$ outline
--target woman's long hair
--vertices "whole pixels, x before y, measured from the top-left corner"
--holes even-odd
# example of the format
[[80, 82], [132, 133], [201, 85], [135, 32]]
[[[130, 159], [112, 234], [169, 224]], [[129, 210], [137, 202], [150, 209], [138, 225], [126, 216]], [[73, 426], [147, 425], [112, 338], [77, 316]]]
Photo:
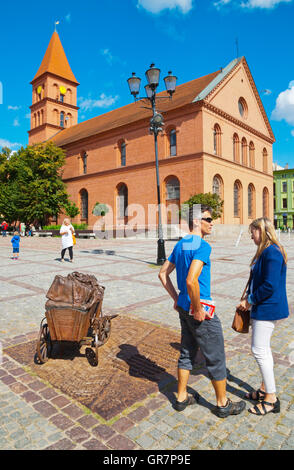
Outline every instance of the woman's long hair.
[[278, 240], [276, 234], [275, 229], [272, 223], [269, 218], [264, 217], [256, 219], [249, 225], [249, 230], [253, 229], [260, 230], [261, 238], [261, 243], [257, 246], [257, 250], [251, 262], [250, 267], [254, 264], [261, 255], [264, 250], [269, 246], [275, 244], [279, 247], [280, 250], [284, 259], [285, 263], [287, 263], [287, 255], [283, 247]]

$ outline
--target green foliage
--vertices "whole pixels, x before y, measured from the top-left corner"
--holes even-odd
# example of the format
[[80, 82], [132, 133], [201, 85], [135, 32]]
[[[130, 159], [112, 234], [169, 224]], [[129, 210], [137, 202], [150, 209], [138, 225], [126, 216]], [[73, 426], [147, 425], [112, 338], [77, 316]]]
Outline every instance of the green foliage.
[[[209, 206], [213, 209], [212, 218], [215, 219], [219, 218], [221, 215], [224, 202], [220, 197], [219, 195], [210, 193], [200, 193], [193, 196], [188, 200], [183, 203], [185, 205], [192, 206], [195, 204], [204, 204]], [[183, 217], [187, 214], [186, 213], [184, 208], [181, 212], [181, 216]]]
[[74, 202], [68, 201], [68, 203], [64, 205], [65, 214], [71, 218], [73, 218], [77, 216], [80, 212], [79, 208], [77, 206]]
[[4, 148], [0, 154], [0, 213], [10, 222], [17, 220], [27, 223], [39, 223], [43, 226], [50, 217], [59, 213], [68, 202], [68, 195], [66, 191], [66, 187], [61, 178], [62, 174], [62, 168], [65, 162], [64, 151], [50, 142], [47, 143], [24, 147], [13, 153]]
[[107, 205], [102, 203], [96, 202], [96, 203], [93, 209], [92, 214], [96, 216], [105, 216], [109, 211], [109, 209]]
[[[42, 227], [42, 230], [60, 230], [61, 226], [62, 225], [46, 225]], [[72, 224], [75, 230], [86, 230], [88, 227], [89, 226], [85, 223], [80, 223], [82, 224]]]

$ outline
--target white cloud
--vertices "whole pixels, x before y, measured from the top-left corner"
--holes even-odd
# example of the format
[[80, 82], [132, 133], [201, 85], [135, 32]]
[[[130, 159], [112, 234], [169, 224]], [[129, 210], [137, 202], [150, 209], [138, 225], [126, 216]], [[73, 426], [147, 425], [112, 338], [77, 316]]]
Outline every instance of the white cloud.
[[167, 9], [171, 10], [176, 8], [180, 9], [183, 14], [187, 13], [192, 9], [193, 5], [193, 0], [138, 0], [137, 6], [143, 8], [148, 11], [152, 13], [159, 13], [164, 10]]
[[103, 49], [100, 51], [101, 53], [105, 58], [109, 65], [112, 65], [114, 58], [112, 54], [109, 49], [105, 48], [107, 49]]
[[251, 9], [257, 8], [264, 9], [272, 9], [279, 5], [281, 3], [290, 3], [294, 0], [218, 0], [214, 2], [214, 6], [218, 9], [226, 5], [231, 4], [244, 8]]
[[19, 119], [17, 118], [15, 118], [13, 122], [13, 126], [15, 127], [19, 127], [20, 126]]
[[110, 107], [119, 99], [119, 95], [113, 96], [108, 96], [103, 93], [102, 93], [98, 99], [85, 98], [81, 97], [79, 99], [79, 105], [81, 109], [81, 110], [86, 111], [91, 110], [95, 108], [106, 108]]
[[277, 99], [275, 108], [272, 113], [271, 118], [277, 121], [285, 120], [289, 125], [294, 125], [294, 80], [289, 83], [288, 89], [280, 93]]
[[14, 148], [19, 147], [22, 145], [19, 143], [15, 143], [11, 142], [6, 139], [0, 138], [0, 148], [6, 147], [10, 148]]
[[16, 106], [8, 105], [8, 110], [18, 110], [22, 107], [20, 106]]
[[241, 6], [247, 8], [254, 8], [271, 9], [277, 6], [281, 3], [289, 3], [293, 1], [291, 0], [247, 0], [246, 2], [242, 2]]
[[27, 113], [25, 116], [26, 119], [31, 119], [31, 113]]

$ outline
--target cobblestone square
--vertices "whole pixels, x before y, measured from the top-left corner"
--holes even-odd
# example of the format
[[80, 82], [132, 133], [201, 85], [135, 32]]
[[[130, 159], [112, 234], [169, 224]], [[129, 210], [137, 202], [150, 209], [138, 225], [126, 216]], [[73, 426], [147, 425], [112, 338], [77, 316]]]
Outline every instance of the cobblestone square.
[[[78, 240], [74, 252], [74, 263], [60, 263], [60, 239], [21, 238], [20, 260], [12, 260], [10, 238], [0, 238], [0, 255], [2, 267], [0, 278], [0, 339], [3, 350], [3, 359], [0, 365], [0, 449], [178, 449], [293, 449], [294, 400], [293, 379], [293, 304], [294, 256], [293, 239], [287, 236], [281, 239], [288, 253], [287, 293], [291, 312], [290, 318], [277, 324], [272, 340], [278, 394], [281, 401], [281, 414], [270, 413], [265, 417], [254, 417], [245, 410], [242, 415], [221, 420], [210, 412], [215, 404], [214, 394], [201, 360], [191, 376], [189, 387], [201, 395], [200, 403], [178, 414], [172, 407], [176, 389], [175, 372], [180, 337], [179, 321], [171, 300], [163, 289], [157, 277], [159, 269], [155, 264], [157, 244], [156, 240], [123, 239], [109, 240]], [[75, 381], [81, 380], [75, 374], [75, 359], [67, 362], [72, 364], [72, 376], [65, 381], [61, 359], [50, 359], [38, 373], [31, 359], [41, 320], [44, 315], [45, 296], [56, 274], [66, 275], [74, 270], [95, 275], [105, 289], [103, 313], [120, 313], [114, 321], [110, 341], [98, 351], [105, 367], [113, 361], [117, 367], [119, 359], [110, 353], [115, 342], [117, 348], [128, 340], [129, 347], [138, 348], [144, 364], [148, 360], [164, 370], [162, 380], [152, 381], [150, 375], [136, 380], [144, 385], [144, 392], [132, 393], [134, 400], [128, 400], [127, 387], [123, 387], [113, 400], [117, 405], [115, 412], [103, 406], [101, 390], [111, 394], [112, 381], [119, 377], [109, 375], [104, 386], [88, 400], [81, 400], [73, 393]], [[212, 292], [223, 327], [227, 357], [228, 381], [228, 396], [235, 399], [259, 384], [259, 371], [250, 351], [250, 335], [238, 335], [231, 328], [233, 314], [248, 277], [250, 261], [255, 251], [252, 241], [245, 234], [237, 247], [235, 239], [212, 239]], [[147, 333], [156, 330], [172, 337], [172, 349], [168, 349], [157, 335], [149, 342]], [[166, 255], [170, 253], [176, 241], [166, 241]], [[130, 365], [126, 364], [124, 375], [133, 381]], [[83, 371], [84, 382], [88, 374], [91, 383], [91, 366]], [[146, 339], [135, 336], [146, 329]], [[99, 379], [99, 364], [94, 375]], [[47, 371], [56, 375], [52, 381]], [[83, 356], [77, 361], [87, 361]]]

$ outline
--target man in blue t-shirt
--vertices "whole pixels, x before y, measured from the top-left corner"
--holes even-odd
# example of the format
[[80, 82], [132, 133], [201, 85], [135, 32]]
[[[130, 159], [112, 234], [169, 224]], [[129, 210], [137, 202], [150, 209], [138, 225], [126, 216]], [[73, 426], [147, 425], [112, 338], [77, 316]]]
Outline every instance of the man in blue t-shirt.
[[[181, 239], [175, 246], [172, 253], [160, 270], [159, 277], [164, 287], [172, 298], [174, 302], [174, 309], [179, 312], [181, 327], [181, 350], [178, 365], [178, 395], [174, 407], [177, 411], [182, 411], [189, 405], [195, 404], [199, 399], [199, 394], [188, 395], [187, 390], [188, 380], [195, 361], [197, 349], [200, 349], [206, 361], [206, 366], [215, 391], [217, 405], [214, 410], [216, 415], [223, 418], [233, 414], [240, 414], [245, 408], [245, 401], [233, 402], [226, 397], [226, 366], [223, 335], [221, 323], [216, 314], [212, 319], [206, 319], [206, 313], [203, 309], [200, 300], [211, 301], [210, 282], [210, 260], [211, 246], [202, 238], [210, 234], [213, 226], [212, 209], [208, 206], [202, 204], [198, 215], [191, 206], [189, 210], [189, 224], [190, 234]], [[176, 267], [178, 294], [169, 276]], [[192, 306], [192, 314], [188, 312]]]

